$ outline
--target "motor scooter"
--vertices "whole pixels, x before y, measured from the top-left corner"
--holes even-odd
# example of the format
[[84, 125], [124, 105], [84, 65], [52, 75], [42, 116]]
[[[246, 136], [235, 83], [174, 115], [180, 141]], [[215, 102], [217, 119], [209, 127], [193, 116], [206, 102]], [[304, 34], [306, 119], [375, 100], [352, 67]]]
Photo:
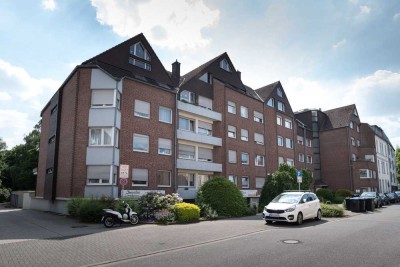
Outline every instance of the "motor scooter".
[[114, 226], [115, 223], [119, 223], [121, 226], [121, 223], [130, 223], [134, 225], [138, 224], [139, 220], [139, 218], [136, 212], [132, 211], [131, 206], [130, 208], [129, 204], [124, 201], [122, 202], [124, 205], [125, 213], [121, 214], [121, 213], [115, 210], [111, 209], [103, 209], [103, 215], [102, 220], [101, 220], [106, 228], [110, 228]]

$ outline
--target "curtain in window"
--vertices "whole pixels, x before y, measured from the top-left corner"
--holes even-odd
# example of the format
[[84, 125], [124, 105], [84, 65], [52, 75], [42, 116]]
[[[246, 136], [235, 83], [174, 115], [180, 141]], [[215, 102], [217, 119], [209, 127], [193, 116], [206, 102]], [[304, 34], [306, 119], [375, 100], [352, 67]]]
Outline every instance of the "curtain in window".
[[159, 110], [159, 120], [165, 122], [171, 122], [171, 113], [172, 113], [171, 109], [166, 108], [162, 107], [160, 107]]
[[139, 100], [135, 100], [135, 113], [138, 115], [145, 116], [149, 116], [150, 114], [150, 103]]
[[142, 136], [134, 135], [134, 139], [133, 141], [134, 145], [134, 149], [137, 150], [148, 151], [148, 137], [146, 136]]
[[103, 129], [104, 135], [104, 140], [103, 144], [106, 145], [111, 145], [112, 143], [112, 128], [105, 128]]
[[90, 145], [101, 145], [101, 129], [91, 129], [90, 134]]

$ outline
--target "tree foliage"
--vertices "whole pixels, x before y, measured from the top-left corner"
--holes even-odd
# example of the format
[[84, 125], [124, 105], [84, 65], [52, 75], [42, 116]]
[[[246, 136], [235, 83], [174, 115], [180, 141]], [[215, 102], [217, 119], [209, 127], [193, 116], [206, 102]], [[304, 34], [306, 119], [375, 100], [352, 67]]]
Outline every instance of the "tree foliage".
[[16, 146], [9, 150], [6, 150], [6, 143], [0, 138], [0, 178], [4, 186], [12, 189], [13, 190], [30, 190], [35, 189], [35, 183], [36, 177], [33, 173], [33, 169], [38, 167], [38, 162], [39, 151], [40, 129], [41, 125], [40, 121], [29, 134], [24, 137], [24, 143]]
[[[297, 172], [295, 168], [284, 163], [280, 165], [278, 170], [271, 175], [268, 176], [266, 181], [262, 189], [259, 202], [259, 208], [262, 209], [266, 205], [274, 198], [278, 195], [286, 190], [298, 190], [297, 176]], [[309, 190], [312, 183], [312, 175], [311, 171], [307, 169], [302, 169], [302, 182], [300, 185], [300, 190]]]

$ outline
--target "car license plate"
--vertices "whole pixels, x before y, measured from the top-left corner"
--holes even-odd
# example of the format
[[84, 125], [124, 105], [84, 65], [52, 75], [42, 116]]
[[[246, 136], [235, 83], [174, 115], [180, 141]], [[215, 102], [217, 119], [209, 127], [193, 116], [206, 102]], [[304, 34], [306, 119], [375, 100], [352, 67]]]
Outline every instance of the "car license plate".
[[279, 215], [274, 213], [270, 213], [270, 217], [279, 217]]

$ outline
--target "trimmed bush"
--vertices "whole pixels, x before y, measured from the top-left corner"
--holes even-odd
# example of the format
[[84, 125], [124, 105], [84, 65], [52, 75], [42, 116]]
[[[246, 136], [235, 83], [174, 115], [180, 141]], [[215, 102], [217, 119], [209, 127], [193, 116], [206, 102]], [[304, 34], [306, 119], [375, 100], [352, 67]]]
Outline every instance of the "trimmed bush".
[[174, 206], [174, 210], [177, 222], [195, 222], [199, 220], [200, 216], [200, 209], [197, 205], [183, 202], [184, 203], [178, 203]]
[[247, 210], [247, 206], [246, 202], [237, 186], [224, 177], [216, 177], [209, 180], [202, 185], [199, 196], [196, 202], [201, 206], [206, 204], [214, 210], [218, 215], [223, 216], [230, 216], [237, 217], [244, 216]]
[[316, 190], [316, 194], [320, 200], [326, 202], [324, 201], [329, 201], [334, 202], [334, 193], [329, 189], [323, 188]]
[[333, 202], [333, 203], [338, 204], [342, 204], [344, 202], [345, 198], [346, 197], [339, 196], [335, 196]]
[[79, 209], [78, 211], [78, 215], [81, 221], [84, 222], [100, 222], [102, 215], [103, 209], [108, 208], [106, 205], [97, 199], [85, 199], [81, 204]]
[[352, 196], [352, 192], [350, 190], [344, 189], [340, 189], [336, 191], [335, 194], [336, 197], [344, 197], [342, 198], [350, 197]]
[[85, 199], [81, 198], [71, 198], [67, 203], [67, 210], [70, 216], [74, 217], [78, 217], [79, 213], [79, 208], [80, 210], [81, 205]]
[[322, 212], [322, 216], [325, 217], [343, 217], [344, 215], [344, 210], [342, 207], [333, 205], [329, 205], [327, 204], [321, 203]]

